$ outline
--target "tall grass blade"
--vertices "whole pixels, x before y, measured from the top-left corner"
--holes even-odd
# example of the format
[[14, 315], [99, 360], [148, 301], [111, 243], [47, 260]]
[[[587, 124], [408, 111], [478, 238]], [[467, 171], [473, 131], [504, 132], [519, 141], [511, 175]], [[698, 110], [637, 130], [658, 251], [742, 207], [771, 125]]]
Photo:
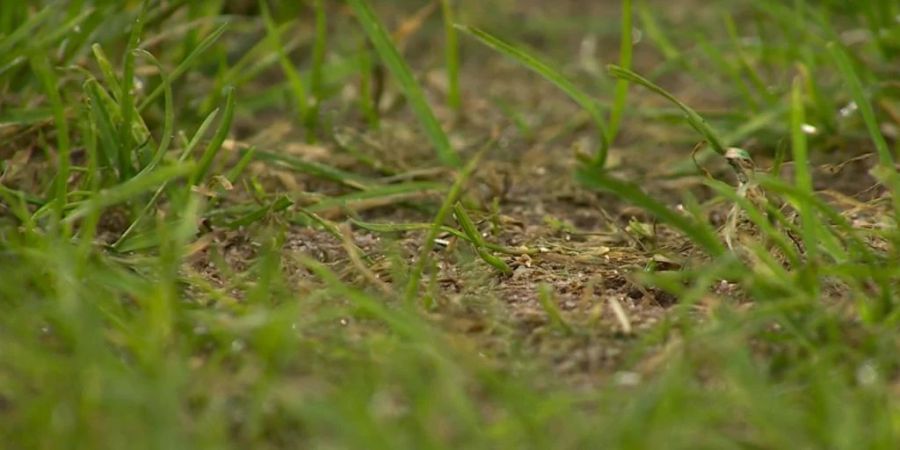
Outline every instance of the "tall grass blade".
[[195, 165], [188, 162], [176, 165], [162, 167], [152, 172], [133, 177], [119, 185], [100, 191], [93, 197], [67, 215], [63, 221], [70, 224], [92, 213], [126, 201], [136, 196], [156, 188], [160, 185], [172, 180], [189, 174], [196, 170]]
[[134, 75], [135, 55], [134, 51], [138, 46], [144, 23], [144, 19], [149, 3], [145, 0], [137, 17], [132, 24], [131, 30], [124, 54], [124, 65], [119, 98], [122, 120], [118, 134], [120, 154], [119, 158], [121, 175], [125, 178], [130, 178], [134, 169], [132, 163], [133, 157], [132, 152], [134, 145], [132, 129], [132, 121], [136, 112], [134, 108]]
[[684, 215], [673, 211], [659, 201], [648, 195], [635, 184], [619, 180], [606, 173], [582, 169], [578, 171], [576, 175], [580, 183], [589, 188], [613, 193], [624, 200], [642, 208], [655, 216], [663, 222], [679, 230], [712, 256], [721, 256], [726, 250], [714, 231], [705, 223], [691, 219]]
[[[806, 135], [803, 130], [805, 123], [804, 99], [802, 93], [802, 78], [799, 76], [794, 79], [791, 94], [791, 146], [793, 154], [795, 173], [795, 185], [798, 190], [813, 194], [813, 183], [809, 168], [809, 161]], [[800, 214], [803, 240], [806, 248], [807, 255], [810, 261], [815, 261], [818, 247], [817, 230], [817, 219], [812, 206], [801, 201], [796, 207]]]
[[229, 86], [224, 89], [225, 101], [225, 105], [223, 115], [215, 134], [205, 149], [200, 158], [195, 172], [191, 178], [190, 184], [197, 185], [203, 182], [206, 177], [214, 159], [218, 153], [229, 132], [234, 113], [235, 99], [234, 88]]
[[[228, 25], [227, 23], [215, 29], [195, 46], [184, 60], [180, 62], [176, 68], [172, 70], [169, 76], [170, 83], [176, 81], [190, 69], [194, 64], [198, 62], [200, 56], [216, 42], [227, 29]], [[163, 94], [165, 87], [161, 85], [155, 88], [139, 105], [138, 110], [142, 111], [154, 101], [159, 95]]]
[[488, 264], [505, 274], [513, 272], [504, 261], [489, 252], [485, 241], [463, 206], [458, 201], [453, 208], [455, 217], [464, 233], [469, 239], [479, 256]]
[[688, 123], [706, 139], [714, 150], [721, 155], [725, 155], [726, 149], [722, 140], [718, 135], [696, 111], [684, 103], [679, 100], [673, 95], [661, 87], [632, 71], [628, 69], [614, 65], [610, 65], [606, 67], [612, 76], [619, 79], [624, 79], [640, 85], [665, 98], [682, 110]]
[[405, 291], [404, 298], [407, 304], [411, 304], [418, 293], [420, 280], [430, 260], [430, 254], [436, 238], [452, 210], [453, 206], [462, 194], [464, 185], [475, 170], [483, 155], [494, 142], [489, 142], [467, 162], [466, 166], [459, 172], [454, 183], [448, 192], [446, 197], [434, 219], [430, 228], [427, 233], [409, 277]]
[[461, 100], [459, 82], [460, 73], [459, 50], [459, 44], [455, 26], [454, 0], [440, 0], [441, 2], [444, 31], [445, 63], [445, 67], [448, 85], [447, 98], [448, 105], [458, 113], [461, 111]]
[[306, 86], [298, 71], [288, 57], [285, 49], [281, 42], [279, 30], [272, 18], [269, 9], [267, 0], [259, 0], [261, 14], [271, 45], [277, 53], [280, 66], [288, 82], [288, 86], [297, 108], [299, 123], [304, 124], [309, 110]]
[[476, 27], [461, 25], [457, 25], [461, 30], [474, 37], [487, 46], [513, 59], [544, 78], [560, 89], [587, 112], [591, 117], [599, 135], [600, 144], [596, 154], [591, 162], [592, 166], [601, 168], [605, 166], [609, 144], [609, 133], [605, 124], [605, 119], [599, 103], [588, 94], [579, 88], [562, 74], [548, 64], [521, 48], [506, 42]]
[[[124, 181], [120, 167], [119, 157], [122, 153], [113, 122], [112, 101], [109, 94], [99, 83], [96, 79], [90, 78], [84, 83], [84, 88], [90, 101], [89, 112], [92, 117], [92, 122], [98, 134], [101, 152], [99, 152], [101, 165], [104, 169], [112, 168], [116, 179]], [[103, 171], [108, 177], [109, 172]]]
[[396, 80], [411, 106], [437, 153], [438, 158], [446, 165], [457, 167], [461, 166], [461, 161], [433, 112], [407, 64], [403, 59], [384, 27], [369, 5], [367, 0], [347, 0], [354, 12], [358, 21], [367, 34], [375, 49]]
[[161, 80], [161, 84], [164, 88], [163, 129], [157, 149], [152, 158], [141, 170], [152, 170], [161, 162], [168, 150], [174, 135], [175, 110], [170, 80], [160, 62], [150, 53], [141, 49], [136, 49], [136, 53], [148, 59], [157, 69]]
[[324, 164], [313, 161], [308, 161], [292, 156], [271, 151], [259, 150], [255, 150], [255, 160], [264, 161], [283, 166], [293, 170], [331, 181], [360, 190], [365, 190], [372, 186], [374, 182], [361, 175], [343, 170]]
[[71, 163], [71, 148], [69, 124], [59, 87], [59, 82], [53, 69], [48, 62], [40, 52], [36, 52], [31, 55], [31, 66], [39, 78], [50, 103], [56, 130], [56, 153], [58, 160], [57, 173], [54, 182], [54, 208], [56, 223], [62, 219], [64, 209], [67, 203], [68, 185]]
[[[630, 71], [633, 51], [633, 38], [632, 34], [633, 26], [633, 13], [632, 0], [622, 0], [622, 17], [620, 23], [621, 31], [620, 33], [619, 66]], [[629, 82], [627, 79], [619, 78], [616, 82], [612, 107], [611, 109], [609, 123], [609, 142], [614, 142], [619, 130], [620, 125], [627, 101]]]
[[316, 142], [320, 105], [325, 97], [324, 84], [323, 84], [325, 60], [327, 48], [327, 21], [324, 0], [314, 0], [313, 4], [315, 21], [314, 39], [310, 72], [310, 87], [313, 102], [309, 110], [305, 121], [306, 131], [306, 142], [311, 143]]

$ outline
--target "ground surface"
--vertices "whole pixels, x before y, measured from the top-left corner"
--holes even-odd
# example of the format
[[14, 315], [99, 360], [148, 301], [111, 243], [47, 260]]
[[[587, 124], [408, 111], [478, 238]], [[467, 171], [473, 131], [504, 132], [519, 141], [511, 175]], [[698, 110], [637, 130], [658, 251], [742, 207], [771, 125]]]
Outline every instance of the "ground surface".
[[[596, 188], [575, 175], [599, 141], [590, 116], [551, 83], [461, 31], [460, 106], [450, 107], [440, 4], [372, 2], [461, 159], [482, 158], [461, 185], [460, 203], [508, 272], [489, 265], [467, 239], [443, 230], [425, 253], [429, 226], [462, 172], [441, 164], [407, 97], [360, 31], [351, 5], [324, 3], [327, 36], [313, 131], [303, 126], [284, 64], [296, 64], [310, 88], [314, 7], [275, 6], [275, 24], [286, 24], [280, 56], [253, 1], [173, 9], [148, 23], [142, 45], [170, 72], [218, 21], [230, 21], [229, 31], [173, 85], [175, 132], [189, 137], [214, 106], [224, 104], [221, 87], [235, 85], [235, 116], [205, 184], [173, 181], [135, 232], [126, 231], [162, 181], [129, 190], [95, 173], [94, 152], [109, 145], [98, 103], [76, 69], [57, 73], [66, 107], [55, 119], [38, 81], [40, 63], [14, 68], [3, 82], [3, 206], [4, 319], [0, 332], [9, 349], [0, 364], [0, 417], [20, 428], [3, 430], [23, 445], [48, 448], [70, 439], [90, 449], [124, 444], [132, 430], [149, 432], [146, 447], [331, 448], [588, 448], [895, 448], [900, 431], [896, 235], [889, 185], [879, 173], [879, 157], [839, 72], [830, 65], [822, 36], [811, 34], [789, 46], [774, 36], [778, 13], [738, 2], [636, 2], [633, 67], [706, 117], [731, 145], [748, 149], [761, 172], [789, 159], [775, 175], [792, 184], [797, 178], [791, 78], [819, 68], [823, 74], [804, 89], [812, 185], [832, 215], [815, 209], [817, 228], [798, 225], [778, 236], [800, 242], [802, 262], [763, 261], [776, 237], [756, 237], [747, 254], [710, 256], [692, 235], [633, 195]], [[706, 180], [739, 185], [724, 158], [706, 150], [695, 164], [691, 154], [702, 140], [664, 98], [633, 84], [603, 173], [632, 183], [668, 210], [705, 224], [723, 242], [733, 202], [718, 195]], [[622, 10], [618, 2], [462, 2], [456, 6], [457, 22], [482, 28], [532, 50], [609, 109], [615, 84], [603, 66], [618, 61]], [[896, 73], [886, 33], [881, 54], [871, 42], [854, 44], [882, 134], [895, 151], [898, 130]], [[52, 225], [53, 203], [26, 200], [53, 196], [60, 118], [72, 122], [70, 201], [60, 216], [79, 214], [99, 188], [127, 195], [68, 222], [74, 230]], [[868, 8], [898, 8], [872, 0], [858, 10], [826, 7], [843, 42], [865, 29]], [[159, 96], [142, 114], [153, 147], [162, 136], [168, 111]], [[100, 4], [96, 10], [123, 32], [139, 8]], [[117, 62], [128, 35], [92, 35]], [[114, 128], [126, 108], [108, 76], [96, 75], [112, 94]], [[140, 58], [135, 69], [138, 79], [156, 87], [158, 67]], [[65, 62], [99, 73], [104, 70], [86, 50]], [[424, 272], [408, 302], [403, 294], [424, 255]], [[810, 25], [780, 26], [785, 38], [820, 25], [810, 12]], [[823, 244], [815, 257], [806, 233], [818, 233]], [[374, 98], [379, 124], [366, 114], [367, 94]], [[35, 48], [24, 59], [42, 59], [50, 48]], [[444, 226], [461, 230], [460, 220], [448, 214]], [[855, 248], [856, 232], [865, 237], [867, 251]], [[189, 139], [176, 136], [173, 149], [184, 149]], [[134, 92], [137, 105], [148, 95], [147, 88]], [[163, 160], [176, 168], [176, 151]], [[370, 67], [354, 60], [362, 50]]]

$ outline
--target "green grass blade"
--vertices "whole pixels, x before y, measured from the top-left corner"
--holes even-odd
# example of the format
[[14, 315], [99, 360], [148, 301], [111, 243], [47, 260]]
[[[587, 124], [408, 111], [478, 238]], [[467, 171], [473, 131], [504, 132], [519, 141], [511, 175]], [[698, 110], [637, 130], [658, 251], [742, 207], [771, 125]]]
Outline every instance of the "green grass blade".
[[638, 13], [643, 30], [649, 38], [668, 61], [678, 61], [682, 60], [682, 54], [662, 30], [662, 28], [656, 20], [650, 8], [648, 8], [645, 0], [639, 0], [638, 7]]
[[880, 130], [871, 102], [866, 95], [862, 82], [856, 72], [851, 61], [843, 47], [838, 43], [830, 42], [828, 48], [831, 58], [839, 70], [850, 91], [852, 98], [856, 102], [877, 152], [881, 164], [885, 166], [893, 166], [894, 158], [883, 135]]
[[199, 144], [218, 115], [219, 109], [217, 108], [210, 112], [198, 127], [191, 139], [190, 139], [179, 157], [179, 161], [184, 161], [194, 150]]
[[58, 160], [57, 172], [54, 183], [54, 194], [55, 200], [54, 205], [55, 217], [57, 222], [62, 219], [64, 209], [67, 203], [68, 184], [71, 162], [71, 147], [69, 129], [69, 124], [59, 87], [59, 82], [53, 70], [43, 55], [36, 53], [32, 54], [31, 63], [33, 69], [39, 78], [49, 101], [56, 129], [56, 152]]
[[134, 108], [134, 72], [135, 55], [134, 51], [137, 47], [142, 33], [145, 16], [149, 2], [144, 0], [141, 10], [133, 23], [124, 54], [124, 62], [123, 73], [119, 98], [122, 120], [119, 131], [119, 148], [123, 153], [119, 156], [121, 175], [126, 178], [131, 178], [133, 169], [132, 162], [133, 157], [131, 153], [134, 146], [132, 127], [132, 121], [136, 112]]
[[600, 144], [597, 153], [591, 162], [593, 166], [601, 168], [605, 166], [609, 144], [609, 133], [605, 124], [605, 119], [598, 102], [555, 69], [548, 64], [521, 48], [506, 42], [484, 31], [472, 26], [458, 25], [461, 30], [474, 37], [484, 44], [498, 52], [513, 59], [544, 78], [561, 90], [586, 111], [591, 117], [599, 135]]
[[109, 60], [99, 43], [96, 43], [91, 46], [92, 53], [99, 67], [106, 85], [110, 87], [111, 91], [115, 93], [115, 95], [119, 95], [123, 92], [119, 81], [112, 64]]
[[280, 196], [270, 204], [261, 206], [226, 224], [227, 227], [234, 229], [247, 226], [262, 219], [270, 214], [283, 211], [285, 210], [294, 204], [290, 199], [284, 196]]
[[[392, 233], [427, 230], [432, 227], [432, 223], [421, 222], [419, 223], [382, 223], [366, 222], [351, 218], [350, 222], [360, 228], [371, 231], [381, 233]], [[488, 249], [495, 252], [511, 255], [536, 254], [540, 251], [522, 246], [518, 247], [508, 247], [485, 241], [482, 245]], [[441, 226], [440, 233], [448, 233], [458, 238], [466, 241], [475, 244], [467, 234], [455, 228], [447, 226]]]
[[299, 123], [305, 123], [308, 107], [307, 89], [301, 76], [288, 57], [286, 52], [281, 42], [279, 30], [272, 18], [269, 9], [267, 0], [259, 0], [261, 14], [267, 33], [269, 40], [277, 53], [280, 66], [288, 82], [288, 86], [297, 108]]
[[455, 17], [453, 0], [441, 0], [441, 5], [444, 30], [445, 67], [448, 85], [447, 100], [449, 106], [458, 113], [461, 111], [461, 100], [459, 82], [460, 63], [459, 60], [459, 44], [455, 26]]
[[[622, 18], [620, 22], [621, 31], [620, 35], [619, 66], [626, 69], [631, 69], [631, 65], [633, 49], [632, 22], [633, 11], [632, 6], [632, 0], [623, 0], [622, 5]], [[627, 101], [629, 82], [627, 79], [619, 78], [616, 82], [613, 103], [610, 114], [609, 125], [609, 142], [614, 142], [619, 130], [620, 125]]]
[[[812, 194], [814, 192], [812, 178], [810, 173], [806, 133], [802, 130], [805, 123], [804, 99], [802, 93], [802, 77], [794, 78], [791, 94], [791, 146], [793, 153], [795, 172], [794, 176], [796, 188], [800, 191]], [[817, 230], [817, 219], [812, 206], [804, 202], [799, 202], [796, 207], [800, 214], [802, 225], [802, 234], [809, 260], [815, 261], [818, 247]]]
[[894, 210], [894, 223], [900, 223], [900, 185], [900, 180], [894, 162], [894, 158], [881, 131], [871, 103], [866, 95], [861, 80], [854, 69], [850, 59], [841, 45], [835, 42], [830, 42], [827, 46], [831, 57], [849, 87], [851, 95], [861, 114], [872, 141], [875, 146], [881, 168], [878, 172], [885, 179], [881, 181], [894, 191], [892, 198]]
[[393, 203], [401, 203], [410, 198], [420, 198], [426, 195], [443, 192], [446, 188], [445, 184], [424, 181], [422, 182], [414, 181], [405, 183], [385, 185], [373, 185], [364, 190], [343, 195], [326, 197], [317, 203], [308, 207], [309, 211], [316, 212], [337, 209], [341, 210], [346, 209], [353, 210], [356, 206], [379, 205]]
[[436, 151], [439, 159], [446, 165], [457, 167], [461, 166], [461, 161], [426, 100], [423, 91], [416, 81], [409, 67], [402, 57], [385, 29], [366, 0], [347, 0], [356, 15], [358, 21], [365, 31], [380, 57], [395, 78]]
[[310, 107], [304, 122], [306, 129], [306, 141], [313, 144], [317, 139], [320, 105], [326, 96], [323, 84], [325, 60], [327, 49], [327, 21], [324, 0], [315, 0], [313, 5], [315, 22], [314, 39], [310, 72], [310, 88], [313, 102]]
[[230, 169], [226, 175], [227, 180], [232, 184], [236, 183], [238, 179], [249, 165], [256, 157], [257, 149], [254, 145], [243, 151], [237, 164], [236, 164]]
[[[139, 49], [135, 51], [150, 60], [158, 68], [164, 89], [164, 122], [162, 134], [159, 146], [152, 159], [141, 171], [138, 175], [148, 173], [156, 169], [167, 153], [174, 133], [174, 108], [170, 82], [164, 70], [158, 60], [151, 54], [144, 50]], [[131, 223], [112, 246], [116, 250], [123, 251], [120, 247], [137, 228], [156, 203], [166, 186], [164, 182], [157, 190], [142, 210], [138, 212]]]
[[117, 186], [100, 191], [96, 195], [74, 210], [65, 217], [64, 222], [70, 224], [88, 215], [111, 206], [121, 203], [155, 188], [173, 179], [187, 175], [196, 170], [193, 164], [186, 163], [164, 167], [149, 173], [134, 177]]
[[226, 87], [223, 92], [226, 98], [223, 116], [213, 137], [202, 154], [197, 166], [196, 171], [191, 178], [191, 184], [196, 185], [201, 184], [206, 177], [214, 159], [218, 153], [229, 132], [233, 117], [235, 104], [235, 96], [233, 87]]
[[[194, 65], [202, 54], [213, 45], [226, 30], [229, 25], [226, 23], [217, 28], [202, 40], [188, 55], [175, 69], [173, 69], [169, 75], [170, 83], [176, 81]], [[164, 93], [164, 86], [160, 85], [155, 88], [139, 105], [138, 110], [142, 111], [154, 101], [160, 95]]]
[[269, 151], [257, 150], [254, 155], [257, 160], [264, 161], [284, 166], [293, 170], [338, 183], [356, 189], [365, 190], [372, 186], [374, 182], [360, 175], [342, 170], [320, 163], [312, 161], [308, 161], [292, 156]]
[[458, 201], [453, 207], [454, 215], [457, 221], [464, 233], [469, 239], [479, 256], [488, 264], [500, 271], [501, 273], [508, 274], [512, 272], [508, 265], [501, 259], [486, 251], [486, 243], [474, 223], [468, 215], [463, 206]]
[[90, 102], [90, 111], [93, 123], [99, 135], [101, 152], [100, 152], [102, 167], [107, 168], [115, 168], [115, 179], [125, 181], [119, 170], [119, 158], [122, 153], [119, 149], [120, 144], [117, 138], [113, 121], [112, 103], [109, 94], [99, 83], [96, 79], [90, 78], [83, 84]]
[[413, 267], [405, 289], [404, 298], [407, 304], [411, 304], [414, 300], [419, 291], [419, 284], [422, 276], [430, 260], [430, 255], [435, 240], [459, 197], [462, 195], [464, 185], [476, 168], [483, 155], [492, 144], [492, 142], [484, 146], [479, 152], [475, 154], [457, 176], [446, 197], [434, 219], [430, 228], [427, 233], [416, 261]]
[[150, 60], [153, 65], [157, 67], [161, 80], [161, 84], [164, 88], [163, 130], [160, 138], [160, 142], [154, 155], [150, 162], [141, 170], [153, 170], [162, 160], [165, 155], [168, 151], [174, 134], [175, 111], [170, 80], [159, 61], [150, 53], [141, 49], [137, 49], [136, 53]]
[[706, 139], [714, 150], [721, 155], [725, 154], [726, 149], [722, 141], [717, 134], [696, 111], [679, 100], [673, 95], [661, 87], [632, 71], [615, 65], [610, 65], [606, 67], [612, 76], [619, 79], [624, 79], [640, 85], [665, 98], [674, 104], [682, 110], [688, 123]]
[[0, 39], [0, 55], [8, 55], [12, 53], [21, 42], [29, 38], [33, 37], [33, 32], [56, 11], [54, 5], [48, 5], [30, 17], [23, 23], [16, 28], [16, 30]]
[[686, 216], [673, 211], [657, 200], [648, 195], [635, 184], [619, 180], [608, 174], [595, 171], [579, 170], [576, 175], [579, 181], [587, 187], [597, 190], [611, 192], [624, 200], [642, 208], [655, 216], [663, 222], [681, 231], [713, 257], [721, 256], [725, 252], [724, 247], [714, 231], [707, 224], [692, 220]]

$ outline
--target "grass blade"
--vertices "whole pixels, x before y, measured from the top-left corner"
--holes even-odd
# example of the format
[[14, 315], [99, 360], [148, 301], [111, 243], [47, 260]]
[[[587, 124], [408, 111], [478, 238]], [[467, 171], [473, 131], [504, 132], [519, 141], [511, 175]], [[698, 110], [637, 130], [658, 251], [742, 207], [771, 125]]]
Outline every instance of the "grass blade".
[[681, 231], [713, 257], [721, 256], [725, 251], [723, 245], [718, 238], [715, 232], [704, 223], [692, 220], [684, 215], [673, 211], [657, 200], [648, 195], [635, 184], [616, 179], [610, 175], [596, 171], [579, 170], [576, 175], [579, 181], [588, 187], [597, 190], [611, 192], [623, 199], [649, 212], [665, 223]]
[[101, 157], [102, 166], [116, 169], [115, 174], [117, 179], [124, 181], [120, 171], [118, 171], [119, 164], [119, 158], [121, 154], [113, 123], [111, 107], [111, 100], [109, 94], [99, 83], [96, 79], [90, 78], [84, 84], [84, 88], [90, 101], [90, 110], [93, 124], [96, 128], [100, 139]]
[[308, 104], [307, 91], [303, 80], [296, 68], [287, 56], [287, 52], [281, 42], [279, 30], [272, 18], [269, 9], [267, 0], [259, 0], [261, 14], [271, 46], [275, 48], [282, 71], [287, 79], [289, 89], [296, 105], [300, 123], [305, 123], [308, 109]]
[[92, 213], [123, 202], [152, 189], [173, 179], [187, 175], [196, 170], [193, 164], [185, 163], [177, 165], [168, 166], [149, 173], [134, 177], [117, 186], [99, 192], [85, 203], [74, 210], [64, 219], [65, 223], [70, 224]]
[[596, 167], [605, 167], [609, 144], [609, 135], [601, 109], [597, 101], [548, 64], [539, 59], [523, 49], [506, 42], [484, 31], [472, 26], [458, 25], [461, 30], [474, 37], [487, 46], [515, 60], [553, 84], [561, 90], [580, 106], [589, 113], [598, 131], [600, 143], [599, 149], [590, 164]]
[[134, 104], [134, 63], [135, 55], [133, 50], [137, 48], [142, 31], [146, 12], [149, 2], [144, 1], [141, 10], [133, 23], [124, 54], [124, 65], [119, 99], [122, 118], [119, 131], [119, 148], [122, 153], [119, 158], [121, 172], [123, 177], [128, 178], [132, 176], [133, 167], [131, 163], [133, 158], [131, 153], [134, 146], [134, 141], [132, 131], [132, 121], [135, 115]]
[[459, 83], [459, 73], [460, 69], [459, 56], [459, 44], [455, 26], [454, 25], [455, 21], [454, 6], [451, 0], [441, 0], [444, 31], [445, 61], [448, 85], [447, 98], [448, 105], [455, 111], [459, 113], [461, 109], [461, 101]]
[[697, 112], [679, 100], [666, 90], [634, 72], [628, 69], [614, 65], [609, 65], [607, 68], [609, 73], [615, 78], [627, 80], [640, 85], [665, 98], [677, 106], [685, 113], [685, 117], [689, 124], [705, 138], [716, 152], [724, 156], [726, 151], [723, 141], [718, 136], [718, 135]]
[[[385, 223], [365, 222], [351, 218], [350, 222], [360, 228], [371, 231], [381, 233], [393, 233], [428, 230], [433, 224], [424, 222], [416, 223]], [[495, 252], [511, 255], [538, 254], [539, 250], [522, 246], [516, 247], [508, 247], [485, 241], [482, 245], [488, 249]], [[449, 233], [460, 239], [474, 244], [470, 237], [465, 233], [455, 228], [447, 226], [441, 226], [440, 233]]]
[[[806, 135], [803, 130], [805, 119], [804, 101], [802, 93], [802, 78], [799, 76], [794, 79], [791, 94], [791, 140], [795, 171], [795, 183], [797, 190], [813, 194], [813, 185], [809, 167], [809, 161]], [[799, 212], [802, 224], [802, 234], [808, 257], [811, 261], [815, 261], [818, 246], [817, 231], [817, 219], [812, 206], [804, 202], [796, 203], [796, 207]]]
[[175, 111], [173, 101], [173, 96], [171, 88], [171, 83], [162, 66], [156, 58], [150, 53], [141, 49], [137, 49], [136, 52], [150, 60], [152, 64], [157, 67], [161, 80], [161, 84], [164, 88], [163, 132], [160, 137], [160, 142], [154, 155], [150, 162], [141, 170], [152, 170], [160, 163], [167, 152], [171, 143], [174, 132]]
[[224, 89], [224, 93], [226, 100], [223, 116], [213, 137], [201, 156], [196, 171], [191, 178], [191, 185], [199, 185], [205, 179], [213, 160], [221, 148], [223, 143], [229, 132], [234, 113], [235, 101], [234, 89], [229, 86]]
[[68, 189], [67, 185], [70, 171], [71, 159], [70, 161], [71, 147], [68, 122], [56, 75], [43, 55], [37, 52], [32, 55], [31, 64], [41, 83], [49, 100], [56, 129], [57, 142], [56, 149], [58, 164], [57, 172], [54, 183], [55, 210], [55, 217], [57, 221], [61, 220], [66, 203]]
[[326, 197], [317, 203], [308, 207], [309, 211], [321, 213], [327, 211], [355, 211], [393, 204], [399, 204], [410, 200], [419, 199], [445, 191], [446, 186], [440, 183], [415, 181], [406, 183], [377, 186], [372, 186], [363, 191], [351, 193], [339, 196]]
[[[620, 45], [619, 66], [630, 70], [631, 66], [633, 45], [632, 28], [632, 19], [633, 13], [631, 0], [623, 0], [622, 5], [622, 18], [620, 24], [621, 29], [620, 40]], [[609, 141], [613, 142], [618, 132], [627, 99], [629, 84], [627, 79], [620, 78], [616, 82], [614, 93], [613, 105], [610, 113], [609, 126]]]
[[402, 57], [385, 29], [366, 0], [348, 0], [360, 24], [365, 31], [380, 57], [395, 78], [414, 111], [417, 118], [423, 127], [440, 160], [446, 165], [458, 167], [462, 164], [458, 155], [451, 145], [447, 136], [440, 125], [427, 101], [421, 88], [416, 81], [409, 67]]
[[269, 162], [284, 166], [294, 170], [360, 190], [365, 190], [371, 187], [375, 183], [366, 178], [357, 174], [349, 172], [320, 163], [312, 161], [308, 161], [292, 156], [269, 151], [257, 150], [254, 159]]
[[490, 142], [477, 153], [472, 158], [460, 172], [457, 176], [437, 214], [434, 219], [420, 250], [417, 260], [410, 274], [405, 291], [404, 298], [407, 304], [411, 304], [419, 289], [419, 282], [430, 259], [429, 257], [435, 240], [458, 198], [462, 195], [464, 185], [474, 171], [485, 152], [494, 142]]
[[867, 129], [878, 154], [881, 167], [877, 174], [883, 175], [884, 180], [880, 180], [894, 190], [892, 197], [894, 208], [894, 217], [895, 223], [900, 223], [900, 196], [898, 192], [900, 188], [900, 178], [894, 165], [894, 158], [881, 131], [873, 109], [871, 103], [866, 96], [862, 83], [843, 47], [835, 42], [830, 42], [827, 46], [832, 59], [838, 68], [848, 86], [853, 99], [859, 109]]
[[503, 260], [488, 252], [486, 248], [486, 243], [475, 225], [461, 204], [458, 201], [453, 207], [455, 218], [465, 234], [469, 239], [479, 256], [488, 264], [499, 270], [501, 273], [508, 274], [513, 272]]
[[315, 0], [313, 6], [314, 10], [315, 24], [314, 34], [315, 34], [312, 53], [312, 61], [310, 71], [310, 88], [313, 102], [308, 112], [304, 123], [306, 127], [306, 141], [309, 143], [316, 143], [320, 104], [325, 97], [323, 81], [323, 70], [325, 63], [325, 59], [327, 48], [327, 19], [323, 0]]
[[[226, 23], [217, 28], [202, 40], [175, 69], [173, 69], [169, 75], [170, 82], [173, 82], [180, 78], [199, 58], [199, 56], [214, 44], [227, 28], [228, 24]], [[141, 103], [138, 108], [139, 111], [143, 111], [150, 104], [164, 91], [164, 86], [160, 85], [155, 88]]]

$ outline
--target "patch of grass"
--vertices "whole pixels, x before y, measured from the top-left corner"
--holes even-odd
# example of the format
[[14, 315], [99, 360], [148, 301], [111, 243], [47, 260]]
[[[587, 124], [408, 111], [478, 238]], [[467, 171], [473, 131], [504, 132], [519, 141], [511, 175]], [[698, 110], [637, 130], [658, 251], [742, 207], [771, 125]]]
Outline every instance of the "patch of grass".
[[[900, 448], [900, 264], [900, 182], [896, 172], [898, 3], [880, 0], [847, 2], [713, 1], [684, 22], [672, 11], [685, 5], [624, 1], [618, 16], [603, 2], [564, 2], [551, 9], [495, 2], [441, 2], [411, 14], [409, 2], [130, 1], [5, 2], [0, 13], [0, 435], [10, 448], [860, 448]], [[620, 54], [608, 80], [590, 80], [610, 89], [609, 115], [589, 90], [569, 44], [595, 41], [599, 59]], [[532, 98], [542, 81], [495, 71], [506, 55], [560, 89], [585, 112], [578, 116], [564, 98]], [[578, 166], [568, 145], [592, 132], [598, 133], [598, 152]], [[385, 29], [409, 22], [399, 47]], [[488, 47], [456, 42], [459, 29]], [[704, 140], [710, 159], [690, 154]], [[466, 24], [473, 19], [505, 40]], [[393, 76], [382, 87], [379, 63]]]

